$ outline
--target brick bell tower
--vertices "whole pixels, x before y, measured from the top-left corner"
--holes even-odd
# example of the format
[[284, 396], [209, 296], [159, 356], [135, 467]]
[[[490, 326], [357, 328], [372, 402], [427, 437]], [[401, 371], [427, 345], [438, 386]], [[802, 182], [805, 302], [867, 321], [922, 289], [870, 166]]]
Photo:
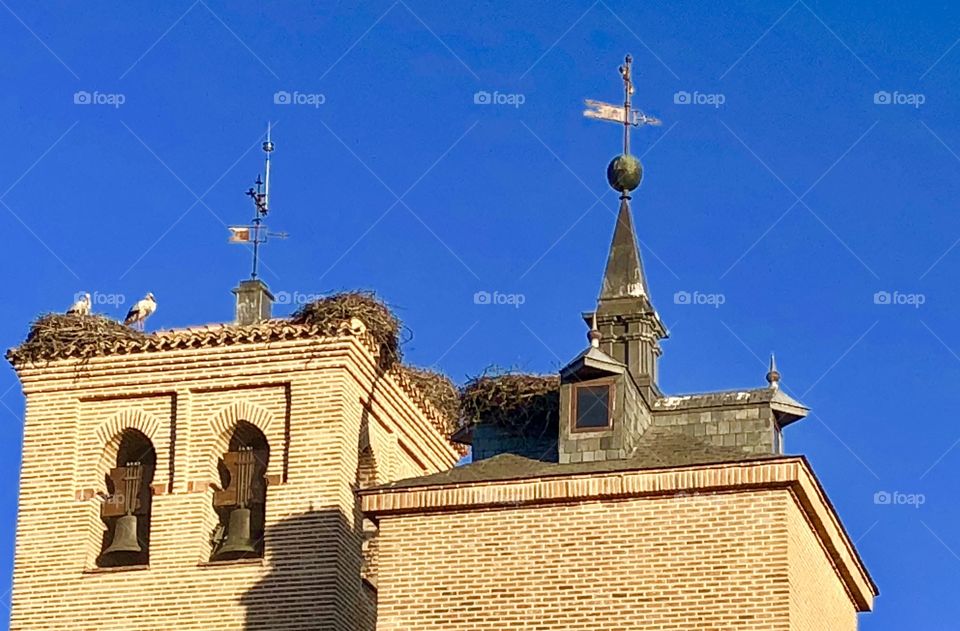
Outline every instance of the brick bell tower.
[[10, 628], [16, 631], [51, 630], [145, 631], [374, 630], [377, 610], [376, 528], [361, 518], [355, 494], [358, 488], [451, 468], [461, 456], [441, 430], [442, 418], [405, 376], [394, 346], [373, 335], [362, 316], [342, 318], [361, 297], [335, 303], [324, 317], [270, 318], [267, 286], [255, 279], [239, 287], [235, 323], [142, 333], [100, 315], [48, 315], [36, 323], [25, 343], [6, 354], [18, 374], [26, 401]]
[[80, 347], [29, 358], [23, 346], [8, 354], [22, 384], [26, 405], [13, 584], [11, 630], [66, 629], [109, 631], [219, 630], [224, 631], [327, 629], [337, 631], [374, 630], [377, 605], [377, 579], [374, 534], [358, 514], [355, 489], [450, 468], [460, 456], [437, 427], [437, 414], [395, 367], [383, 370], [383, 352], [356, 322], [338, 327], [278, 319], [251, 325], [226, 324], [156, 332], [102, 346], [103, 352], [87, 353]]

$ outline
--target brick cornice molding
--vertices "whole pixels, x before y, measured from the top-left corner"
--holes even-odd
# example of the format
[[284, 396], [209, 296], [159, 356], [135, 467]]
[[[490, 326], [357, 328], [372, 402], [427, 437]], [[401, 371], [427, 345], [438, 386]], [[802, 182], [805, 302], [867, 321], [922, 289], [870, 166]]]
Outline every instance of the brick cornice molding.
[[791, 494], [819, 540], [851, 599], [859, 611], [869, 611], [878, 591], [821, 486], [804, 457], [785, 457], [765, 460], [658, 469], [630, 470], [605, 473], [567, 474], [500, 481], [481, 481], [418, 487], [382, 487], [359, 491], [362, 509], [367, 517], [376, 520], [414, 514], [467, 511], [492, 508], [513, 509], [561, 503], [576, 503], [643, 498], [675, 498], [680, 502], [694, 495], [725, 493], [747, 493], [760, 490], [783, 489]]
[[127, 355], [96, 357], [88, 360], [68, 359], [58, 360], [38, 365], [21, 366], [17, 369], [25, 395], [49, 391], [61, 392], [74, 390], [90, 394], [94, 384], [102, 383], [105, 390], [114, 396], [116, 391], [125, 386], [142, 389], [146, 384], [156, 384], [158, 388], [168, 388], [179, 384], [185, 373], [194, 378], [198, 371], [206, 369], [222, 374], [229, 370], [232, 378], [275, 374], [278, 364], [290, 363], [300, 370], [322, 369], [331, 364], [338, 365], [344, 355], [366, 356], [368, 361], [376, 362], [376, 355], [364, 338], [350, 337], [309, 338], [254, 344], [242, 344], [185, 349], [163, 350]]

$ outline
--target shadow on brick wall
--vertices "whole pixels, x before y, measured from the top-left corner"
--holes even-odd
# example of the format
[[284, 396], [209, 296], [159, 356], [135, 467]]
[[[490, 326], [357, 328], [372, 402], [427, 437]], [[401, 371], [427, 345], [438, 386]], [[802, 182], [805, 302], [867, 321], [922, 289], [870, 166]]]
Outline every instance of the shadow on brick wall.
[[360, 579], [359, 555], [352, 547], [359, 548], [359, 536], [354, 527], [338, 509], [327, 509], [308, 512], [288, 518], [266, 529], [266, 562], [270, 572], [240, 598], [245, 610], [245, 629], [252, 631], [308, 630], [327, 631], [346, 628], [343, 620], [355, 618], [358, 612], [351, 610], [360, 593]]

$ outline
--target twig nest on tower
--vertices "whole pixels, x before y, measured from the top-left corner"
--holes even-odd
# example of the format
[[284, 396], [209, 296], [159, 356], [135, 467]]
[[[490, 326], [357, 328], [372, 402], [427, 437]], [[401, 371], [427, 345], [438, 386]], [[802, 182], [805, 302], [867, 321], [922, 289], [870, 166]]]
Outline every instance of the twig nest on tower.
[[454, 383], [444, 374], [428, 369], [405, 365], [401, 367], [404, 376], [439, 413], [444, 417], [445, 425], [439, 429], [447, 436], [451, 435], [456, 429], [456, 424], [460, 414], [460, 394]]
[[557, 432], [557, 420], [559, 416], [559, 377], [555, 375], [541, 375], [510, 373], [491, 375], [485, 373], [470, 380], [461, 391], [461, 426], [469, 426], [485, 423], [495, 424], [510, 430], [519, 435], [546, 435]]
[[639, 160], [635, 156], [627, 154], [621, 154], [613, 159], [609, 164], [607, 170], [607, 176], [608, 182], [613, 189], [619, 192], [624, 193], [635, 190], [639, 185], [642, 179], [642, 166]]
[[16, 364], [27, 363], [36, 363], [71, 357], [86, 359], [96, 356], [109, 354], [117, 343], [147, 338], [147, 334], [128, 327], [112, 319], [99, 315], [67, 315], [50, 313], [40, 317], [32, 323], [26, 340], [18, 346], [8, 351], [7, 358]]
[[372, 292], [340, 292], [304, 305], [293, 314], [291, 321], [295, 324], [307, 324], [317, 326], [327, 331], [329, 335], [341, 335], [348, 332], [357, 335], [367, 334], [373, 338], [380, 348], [381, 362], [384, 368], [389, 368], [402, 359], [399, 336], [402, 325], [400, 321], [385, 304]]

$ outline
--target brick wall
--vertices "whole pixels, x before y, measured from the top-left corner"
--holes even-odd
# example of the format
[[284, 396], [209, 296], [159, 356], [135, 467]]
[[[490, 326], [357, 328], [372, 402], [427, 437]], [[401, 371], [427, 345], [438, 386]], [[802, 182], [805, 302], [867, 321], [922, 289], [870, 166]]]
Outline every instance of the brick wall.
[[849, 606], [849, 597], [836, 577], [836, 573], [803, 513], [796, 504], [791, 504], [788, 513], [789, 595], [790, 627], [792, 631], [818, 631], [824, 629], [856, 629], [856, 613]]
[[[361, 552], [364, 536], [355, 497], [362, 440], [369, 442], [377, 480], [384, 481], [446, 469], [459, 457], [434, 427], [423, 411], [391, 376], [377, 372], [375, 357], [358, 338], [303, 340], [148, 353], [92, 359], [81, 367], [73, 360], [19, 370], [27, 398], [12, 602], [12, 630], [126, 630], [373, 629], [377, 595], [361, 581]], [[210, 535], [216, 519], [211, 503], [217, 460], [237, 419], [257, 424], [270, 443], [265, 560], [209, 565]], [[94, 568], [102, 531], [99, 497], [106, 468], [111, 467], [111, 440], [126, 427], [134, 427], [150, 437], [157, 454], [149, 568], [103, 571]], [[367, 461], [364, 476], [372, 475]]]
[[788, 556], [786, 526], [787, 492], [760, 493], [610, 502], [383, 519], [381, 525], [380, 630], [499, 631], [510, 628], [535, 628], [547, 631], [648, 629], [657, 631], [701, 629], [788, 630]]
[[858, 611], [869, 611], [876, 590], [815, 479], [800, 458], [775, 461], [483, 482], [373, 490], [362, 494], [365, 512], [380, 523], [379, 631], [498, 631], [521, 628], [555, 631], [651, 630], [856, 631]]

